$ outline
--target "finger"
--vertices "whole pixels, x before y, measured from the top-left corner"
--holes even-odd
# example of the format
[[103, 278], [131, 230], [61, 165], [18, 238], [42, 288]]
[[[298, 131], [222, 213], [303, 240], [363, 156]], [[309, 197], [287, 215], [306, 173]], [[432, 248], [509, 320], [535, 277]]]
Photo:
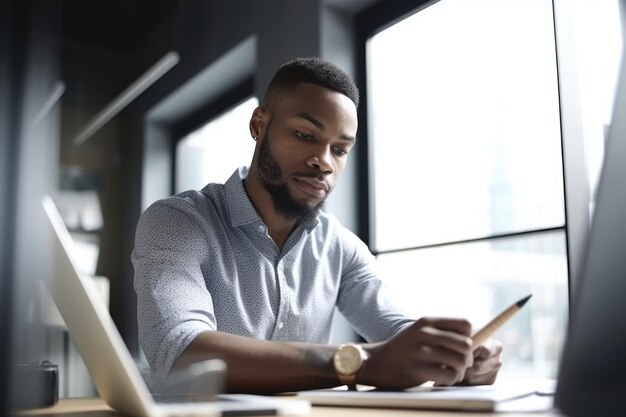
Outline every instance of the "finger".
[[479, 360], [483, 360], [487, 359], [492, 356], [492, 352], [487, 348], [483, 345], [480, 346], [474, 350], [473, 354], [475, 361]]
[[460, 372], [464, 373], [467, 368], [471, 366], [471, 358], [468, 354], [463, 354], [443, 348], [439, 348], [431, 346], [422, 346], [421, 351], [418, 355], [417, 360], [419, 362], [452, 368]]
[[494, 383], [498, 375], [499, 367], [493, 368], [488, 371], [484, 372], [475, 372], [468, 370], [461, 382], [465, 384], [475, 385], [482, 384], [488, 385]]
[[472, 326], [468, 321], [464, 319], [452, 318], [426, 317], [422, 317], [417, 321], [417, 325], [421, 327], [431, 327], [447, 331], [458, 333], [465, 336], [469, 337], [472, 333]]
[[472, 367], [468, 368], [467, 373], [473, 375], [482, 375], [495, 372], [501, 367], [501, 362], [495, 361], [482, 361], [475, 363]]
[[450, 331], [444, 331], [430, 327], [421, 328], [421, 332], [417, 334], [417, 338], [415, 342], [419, 345], [425, 345], [435, 347], [442, 348], [472, 357], [471, 352], [472, 342], [470, 338]]
[[463, 379], [463, 383], [474, 384], [493, 384], [502, 365], [502, 363], [499, 357], [493, 357], [488, 360], [482, 360], [476, 361], [475, 365], [468, 369]]
[[474, 354], [474, 358], [483, 358], [485, 359], [494, 356], [499, 356], [502, 352], [503, 348], [501, 343], [492, 339], [490, 339], [482, 345], [475, 349]]
[[474, 362], [471, 367], [468, 368], [468, 372], [476, 373], [478, 372], [482, 372], [486, 369], [487, 361], [483, 359], [477, 359], [475, 358]]
[[440, 365], [425, 365], [421, 364], [420, 367], [421, 373], [420, 377], [425, 380], [434, 381], [436, 386], [447, 385], [453, 385], [461, 379], [463, 375], [456, 371], [455, 369]]
[[497, 379], [497, 374], [493, 374], [484, 376], [475, 376], [467, 377], [458, 383], [460, 385], [472, 386], [481, 385], [493, 385]]

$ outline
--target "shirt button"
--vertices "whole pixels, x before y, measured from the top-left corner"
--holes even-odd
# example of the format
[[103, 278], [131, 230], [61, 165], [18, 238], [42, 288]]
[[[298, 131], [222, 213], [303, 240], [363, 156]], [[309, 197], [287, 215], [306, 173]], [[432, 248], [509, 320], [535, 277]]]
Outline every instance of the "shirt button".
[[284, 323], [282, 321], [278, 323], [278, 328], [279, 330], [283, 328], [284, 327]]
[[260, 233], [264, 233], [266, 230], [265, 226], [261, 225], [258, 226], [258, 230]]

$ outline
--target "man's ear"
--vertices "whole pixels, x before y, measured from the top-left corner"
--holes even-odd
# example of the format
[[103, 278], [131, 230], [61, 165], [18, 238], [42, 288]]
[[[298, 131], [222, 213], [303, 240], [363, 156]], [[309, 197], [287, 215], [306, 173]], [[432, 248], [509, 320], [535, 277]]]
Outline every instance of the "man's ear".
[[263, 107], [259, 106], [253, 112], [249, 125], [250, 132], [253, 139], [256, 140], [259, 138], [263, 138], [269, 121], [269, 114]]

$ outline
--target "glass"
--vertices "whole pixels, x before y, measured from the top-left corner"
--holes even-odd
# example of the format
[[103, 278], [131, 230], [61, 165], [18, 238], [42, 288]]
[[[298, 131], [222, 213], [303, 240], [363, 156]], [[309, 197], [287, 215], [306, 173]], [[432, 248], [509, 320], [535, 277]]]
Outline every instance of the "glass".
[[480, 328], [502, 310], [527, 295], [533, 295], [524, 308], [498, 331], [493, 337], [504, 344], [502, 375], [513, 376], [555, 378], [560, 353], [566, 329], [568, 301], [566, 245], [564, 231], [553, 231], [477, 242], [398, 252], [379, 255], [377, 259], [379, 272], [388, 288], [393, 299], [410, 317], [434, 316], [461, 317], [469, 319], [475, 329]]
[[368, 109], [371, 185], [371, 230], [373, 250], [381, 251], [561, 226], [565, 224], [556, 60], [551, 0], [442, 0], [373, 36], [367, 43]]
[[176, 147], [176, 168], [175, 187], [177, 193], [192, 189], [199, 190], [209, 183], [224, 183], [232, 174], [237, 167], [250, 164], [253, 155], [255, 143], [250, 136], [248, 128], [250, 118], [254, 110], [258, 105], [257, 97], [251, 97], [180, 140]]
[[576, 0], [570, 5], [574, 22], [573, 29], [575, 38], [576, 58], [582, 127], [584, 141], [587, 173], [589, 180], [590, 194], [594, 196], [598, 183], [604, 156], [604, 141], [610, 125], [622, 52], [622, 30], [620, 22], [619, 4], [618, 0], [595, 0], [592, 8], [583, 0]]

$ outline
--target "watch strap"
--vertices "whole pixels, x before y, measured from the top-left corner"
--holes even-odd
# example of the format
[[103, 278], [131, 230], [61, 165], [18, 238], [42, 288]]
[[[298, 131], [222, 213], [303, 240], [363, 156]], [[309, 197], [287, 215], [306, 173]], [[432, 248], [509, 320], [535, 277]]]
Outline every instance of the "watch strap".
[[342, 384], [347, 386], [349, 391], [357, 391], [356, 383], [357, 375], [355, 374], [348, 375], [344, 375], [340, 373], [337, 373], [339, 379]]
[[335, 362], [335, 368], [336, 374], [341, 384], [346, 385], [350, 391], [357, 391], [357, 377], [359, 373], [362, 369], [368, 359], [368, 355], [361, 345], [349, 343], [347, 344], [340, 345], [337, 351], [333, 360], [334, 361], [341, 350], [345, 348], [350, 348], [350, 350], [356, 351], [360, 358], [360, 363], [358, 368], [352, 373], [344, 373], [337, 367], [337, 363]]

